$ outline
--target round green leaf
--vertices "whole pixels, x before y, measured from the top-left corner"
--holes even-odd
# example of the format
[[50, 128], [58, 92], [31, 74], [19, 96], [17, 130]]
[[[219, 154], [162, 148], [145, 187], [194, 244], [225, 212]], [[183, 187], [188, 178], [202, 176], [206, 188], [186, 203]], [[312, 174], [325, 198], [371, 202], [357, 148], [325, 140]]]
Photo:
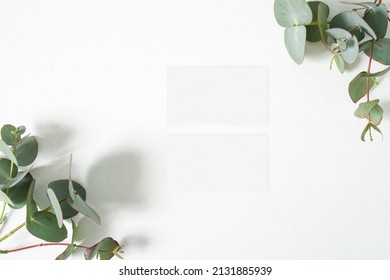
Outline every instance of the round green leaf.
[[374, 4], [370, 9], [367, 9], [364, 15], [364, 19], [374, 31], [378, 38], [384, 38], [387, 32], [388, 24], [388, 14], [386, 6], [382, 4], [378, 6]]
[[[367, 91], [367, 72], [361, 72], [350, 82], [348, 90], [349, 90], [349, 94], [351, 98], [354, 103], [358, 102], [362, 97], [366, 95]], [[369, 85], [370, 89], [374, 86], [375, 82], [372, 78], [369, 81]]]
[[347, 42], [347, 47], [344, 49], [340, 49], [341, 55], [346, 63], [349, 64], [351, 64], [355, 62], [358, 56], [359, 52], [359, 44], [357, 38], [354, 36], [349, 40]]
[[[383, 38], [376, 41], [374, 41], [373, 59], [376, 61], [385, 65], [390, 65], [390, 39], [388, 38]], [[371, 50], [371, 45], [367, 45], [367, 46], [364, 50], [367, 56], [370, 56]]]
[[325, 31], [328, 27], [328, 26], [327, 22], [330, 11], [329, 6], [322, 2], [318, 1], [310, 1], [312, 2], [308, 2], [308, 4], [312, 12], [313, 16], [313, 17], [312, 21], [316, 23], [316, 25], [310, 25], [306, 26], [307, 30], [307, 41], [312, 42], [317, 42], [321, 40], [325, 43], [327, 42], [327, 36], [325, 32]]
[[353, 35], [360, 41], [365, 37], [365, 32], [360, 28], [356, 22], [356, 19], [352, 16], [352, 12], [350, 11], [347, 11], [340, 13], [334, 17], [331, 21], [330, 26], [331, 30], [333, 28], [340, 28], [345, 30], [349, 32]]
[[304, 25], [309, 24], [312, 20], [313, 16], [311, 10], [309, 6], [305, 0], [275, 0], [274, 5], [274, 14], [276, 21], [277, 19], [278, 24], [284, 27], [291, 27], [299, 25]]
[[36, 139], [32, 136], [29, 136], [24, 138], [17, 144], [15, 153], [19, 166], [27, 166], [33, 163], [37, 156], [38, 152], [38, 144]]
[[[377, 106], [376, 104], [372, 110], [371, 109], [370, 116], [370, 120], [374, 125], [378, 126], [381, 122], [383, 118], [383, 110], [377, 103]], [[367, 118], [368, 120], [368, 117]]]
[[[1, 158], [0, 161], [0, 184], [4, 185], [17, 176], [18, 172], [18, 167], [13, 163], [9, 160], [4, 158]], [[11, 168], [12, 169], [12, 173], [11, 170]]]
[[91, 260], [95, 257], [99, 257], [100, 260], [108, 260], [112, 258], [114, 256], [114, 252], [120, 247], [119, 243], [117, 241], [110, 237], [106, 237], [96, 244], [91, 247], [84, 249], [84, 256], [86, 260]]
[[306, 28], [303, 26], [297, 26], [295, 27], [289, 27], [285, 29], [284, 38], [286, 47], [290, 55], [297, 64], [301, 64], [303, 62], [305, 49], [306, 35]]
[[[73, 217], [78, 214], [78, 213], [79, 212], [72, 208], [66, 200], [70, 198], [68, 186], [68, 180], [63, 179], [65, 180], [60, 180], [49, 183], [48, 188], [52, 189], [57, 197], [58, 201], [60, 202], [61, 208], [63, 215], [63, 219], [68, 219]], [[86, 192], [84, 188], [78, 183], [74, 181], [72, 181], [73, 187], [74, 189], [85, 202], [86, 199]]]
[[351, 33], [350, 33], [344, 29], [340, 28], [332, 28], [325, 31], [327, 35], [328, 35], [333, 38], [337, 40], [343, 41], [344, 40], [350, 40], [352, 37]]
[[370, 113], [373, 109], [379, 102], [379, 99], [377, 99], [370, 101], [361, 103], [358, 108], [355, 112], [355, 116], [359, 118], [367, 118]]
[[17, 129], [15, 126], [8, 124], [7, 124], [3, 126], [1, 130], [1, 137], [6, 144], [11, 146], [16, 144], [19, 140], [20, 142], [20, 134], [17, 133]]
[[9, 205], [15, 209], [19, 209], [25, 206], [26, 204], [27, 196], [29, 189], [30, 186], [33, 180], [32, 174], [28, 173], [27, 175], [23, 177], [24, 178], [11, 188], [9, 188], [8, 193], [9, 198], [10, 198], [14, 205], [13, 206]]
[[45, 212], [41, 211], [42, 212], [35, 212], [32, 217], [32, 219], [27, 221], [26, 227], [29, 232], [36, 237], [49, 242], [59, 242], [64, 240], [67, 236], [67, 228], [63, 225], [60, 229], [58, 226], [56, 217], [53, 213], [49, 212]]

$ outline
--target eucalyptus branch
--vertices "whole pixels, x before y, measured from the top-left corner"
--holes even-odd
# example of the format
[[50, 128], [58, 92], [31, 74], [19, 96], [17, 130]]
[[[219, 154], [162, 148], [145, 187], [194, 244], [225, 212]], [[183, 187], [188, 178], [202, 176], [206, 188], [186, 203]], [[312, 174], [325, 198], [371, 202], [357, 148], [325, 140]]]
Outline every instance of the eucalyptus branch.
[[[341, 2], [350, 5], [351, 9], [340, 12], [329, 20], [330, 8], [326, 3], [320, 1], [290, 0], [274, 0], [274, 12], [275, 18], [279, 25], [286, 28], [284, 37], [286, 47], [290, 56], [297, 64], [301, 64], [304, 59], [306, 42], [317, 42], [321, 41], [328, 46], [328, 50], [332, 53], [331, 66], [335, 63], [342, 74], [346, 67], [353, 67], [360, 53], [366, 54], [369, 58], [367, 71], [361, 72], [349, 83], [348, 92], [352, 101], [356, 103], [366, 96], [366, 101], [360, 103], [354, 114], [359, 118], [369, 120], [361, 135], [361, 140], [365, 141], [365, 137], [368, 132], [372, 141], [372, 129], [382, 134], [379, 128], [383, 118], [383, 110], [379, 104], [379, 99], [372, 100], [370, 95], [373, 87], [376, 83], [376, 78], [389, 73], [390, 67], [376, 73], [370, 72], [373, 61], [386, 65], [390, 65], [390, 38], [386, 38], [389, 22], [388, 9], [382, 0], [376, 0], [372, 2]], [[361, 15], [356, 11], [362, 11]]]

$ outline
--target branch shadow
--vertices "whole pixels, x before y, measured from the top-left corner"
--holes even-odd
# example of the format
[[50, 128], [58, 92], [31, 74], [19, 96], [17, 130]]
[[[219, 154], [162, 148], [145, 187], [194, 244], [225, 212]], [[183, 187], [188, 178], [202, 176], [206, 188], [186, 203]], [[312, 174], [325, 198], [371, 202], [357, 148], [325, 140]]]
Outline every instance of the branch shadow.
[[[78, 239], [88, 246], [93, 244], [112, 233], [113, 221], [118, 217], [118, 213], [125, 211], [130, 214], [144, 210], [148, 207], [149, 199], [148, 190], [143, 179], [143, 159], [139, 153], [127, 151], [125, 152], [118, 152], [105, 156], [98, 160], [91, 167], [87, 174], [86, 182], [87, 190], [87, 202], [100, 214], [102, 221], [102, 226], [97, 225], [90, 219], [85, 217], [81, 218], [79, 222], [80, 227]], [[149, 243], [149, 237], [139, 233], [131, 235], [127, 235], [118, 240], [121, 246], [145, 248]], [[121, 221], [125, 224], [127, 221]], [[117, 237], [113, 236], [114, 240]]]

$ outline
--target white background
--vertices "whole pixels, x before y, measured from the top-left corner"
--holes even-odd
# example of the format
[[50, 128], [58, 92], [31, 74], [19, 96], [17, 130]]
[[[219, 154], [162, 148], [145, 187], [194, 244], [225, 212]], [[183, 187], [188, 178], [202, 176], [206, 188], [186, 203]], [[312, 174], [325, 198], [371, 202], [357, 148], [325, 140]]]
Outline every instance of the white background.
[[[66, 177], [69, 154], [74, 153], [73, 177], [87, 187], [89, 201], [102, 216], [103, 224], [100, 228], [87, 220], [81, 220], [81, 236], [90, 245], [109, 234], [124, 244], [126, 259], [382, 259], [390, 257], [390, 185], [388, 175], [390, 155], [389, 99], [386, 95], [390, 84], [386, 77], [372, 95], [380, 98], [385, 112], [385, 118], [381, 127], [385, 137], [383, 142], [377, 134], [374, 143], [360, 142], [360, 133], [366, 123], [352, 116], [356, 107], [348, 97], [347, 88], [349, 82], [356, 74], [366, 68], [367, 58], [363, 55], [359, 61], [343, 75], [328, 68], [331, 56], [322, 45], [309, 45], [304, 64], [298, 67], [289, 57], [283, 43], [283, 30], [273, 18], [273, 1], [245, 0], [200, 0], [28, 1], [0, 1], [0, 85], [1, 107], [0, 122], [26, 126], [31, 134], [38, 137], [41, 152], [32, 172], [38, 179], [38, 199], [44, 205], [43, 194], [48, 181]], [[267, 65], [270, 70], [270, 123], [264, 129], [270, 136], [270, 180], [268, 193], [255, 194], [178, 194], [167, 191], [165, 166], [166, 156], [166, 71], [170, 65]], [[41, 248], [0, 257], [4, 259], [53, 259], [63, 248]], [[40, 242], [22, 231], [1, 244], [1, 250]], [[4, 233], [23, 219], [23, 215], [9, 214]], [[342, 10], [343, 5], [331, 2], [332, 15]]]

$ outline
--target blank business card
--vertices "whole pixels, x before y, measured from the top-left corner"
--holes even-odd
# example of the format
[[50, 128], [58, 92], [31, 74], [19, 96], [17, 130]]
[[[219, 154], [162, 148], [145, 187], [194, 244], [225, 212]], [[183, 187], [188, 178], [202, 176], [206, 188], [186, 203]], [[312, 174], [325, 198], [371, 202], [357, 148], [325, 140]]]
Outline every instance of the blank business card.
[[267, 135], [259, 134], [169, 134], [168, 139], [167, 178], [168, 187], [171, 191], [186, 193], [233, 193], [264, 192], [268, 190], [268, 139]]
[[167, 79], [167, 122], [171, 125], [251, 125], [266, 124], [268, 121], [268, 68], [265, 66], [172, 66], [168, 68]]

